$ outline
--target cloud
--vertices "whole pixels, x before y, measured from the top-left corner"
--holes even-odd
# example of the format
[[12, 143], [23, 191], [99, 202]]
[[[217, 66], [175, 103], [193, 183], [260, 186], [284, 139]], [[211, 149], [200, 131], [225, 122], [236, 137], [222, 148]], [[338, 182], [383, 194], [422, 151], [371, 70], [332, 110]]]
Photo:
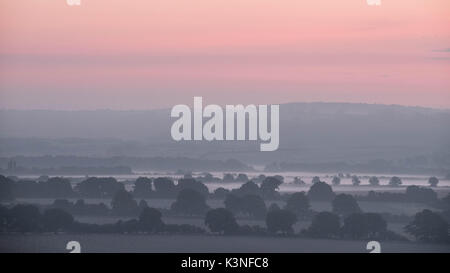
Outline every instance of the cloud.
[[450, 54], [450, 48], [444, 48], [446, 49], [441, 49], [433, 50], [433, 52], [449, 52]]

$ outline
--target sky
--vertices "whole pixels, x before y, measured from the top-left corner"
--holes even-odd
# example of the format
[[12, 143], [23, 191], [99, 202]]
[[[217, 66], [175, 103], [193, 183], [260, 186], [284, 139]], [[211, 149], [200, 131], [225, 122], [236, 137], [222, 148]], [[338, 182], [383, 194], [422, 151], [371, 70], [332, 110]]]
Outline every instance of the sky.
[[0, 0], [0, 109], [58, 109], [71, 110], [94, 109], [118, 109], [123, 110], [165, 108], [181, 103], [192, 104], [194, 96], [203, 96], [205, 104], [277, 104], [289, 102], [355, 102], [408, 105], [444, 108], [450, 108], [450, 0], [381, 0], [381, 6], [369, 6], [365, 0], [189, 0], [81, 0], [80, 6], [70, 6], [63, 0]]

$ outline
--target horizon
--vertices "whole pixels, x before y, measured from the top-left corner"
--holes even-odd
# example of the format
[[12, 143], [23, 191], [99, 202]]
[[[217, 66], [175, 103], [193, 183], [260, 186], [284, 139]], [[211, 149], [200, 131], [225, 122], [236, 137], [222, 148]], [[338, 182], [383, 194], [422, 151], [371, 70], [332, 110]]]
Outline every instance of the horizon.
[[[0, 108], [0, 111], [35, 111], [76, 112], [86, 112], [105, 111], [126, 112], [130, 112], [137, 111], [135, 112], [154, 111], [163, 111], [170, 110], [172, 106], [166, 106], [168, 107], [148, 108], [123, 109], [109, 108], [90, 108], [72, 109], [50, 108], [33, 108], [29, 109], [11, 108]], [[281, 105], [310, 104], [310, 105], [317, 104], [336, 104], [334, 105], [340, 104], [376, 106], [398, 107], [405, 108], [415, 108], [431, 110], [450, 111], [450, 106], [442, 107], [437, 107], [416, 105], [394, 104], [377, 103], [359, 102], [330, 101], [294, 101], [290, 102], [284, 102], [277, 104]], [[208, 102], [211, 104], [215, 104], [224, 107], [222, 106], [228, 105], [225, 103], [220, 103]], [[257, 106], [262, 104], [253, 103], [249, 103]], [[239, 105], [238, 104], [227, 104], [229, 105]], [[191, 105], [193, 103], [187, 103], [187, 105]], [[272, 103], [267, 105], [273, 105]], [[241, 103], [239, 104], [248, 105]]]

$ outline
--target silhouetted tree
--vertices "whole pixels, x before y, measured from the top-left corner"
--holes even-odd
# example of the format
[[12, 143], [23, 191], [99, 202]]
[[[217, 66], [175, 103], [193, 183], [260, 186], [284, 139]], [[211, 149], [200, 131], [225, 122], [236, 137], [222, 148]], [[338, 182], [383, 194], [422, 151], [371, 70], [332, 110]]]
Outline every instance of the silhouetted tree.
[[230, 211], [235, 214], [242, 212], [243, 200], [238, 196], [234, 194], [228, 194], [225, 199], [224, 202], [226, 209]]
[[132, 233], [140, 231], [141, 227], [140, 229], [139, 221], [136, 219], [131, 219], [127, 220], [118, 220], [111, 228], [113, 233]]
[[70, 181], [68, 179], [60, 177], [52, 177], [43, 182], [39, 182], [38, 184], [41, 188], [42, 197], [43, 196], [55, 198], [70, 197], [74, 196], [74, 192], [71, 185]]
[[41, 215], [38, 208], [33, 205], [24, 205], [20, 204], [11, 208], [9, 212], [9, 221], [8, 225], [12, 231], [25, 232], [30, 232], [39, 231], [41, 227], [40, 225], [41, 219]]
[[268, 209], [268, 211], [279, 210], [281, 209], [277, 203], [271, 203], [271, 204]]
[[215, 190], [214, 191], [213, 196], [218, 199], [222, 199], [226, 198], [226, 197], [230, 192], [229, 190], [222, 187], [220, 187]]
[[402, 183], [401, 179], [399, 177], [395, 176], [392, 176], [389, 182], [390, 187], [391, 186], [400, 186]]
[[162, 216], [161, 212], [159, 210], [152, 208], [146, 207], [141, 210], [141, 211], [139, 215], [139, 225], [141, 229], [142, 230], [148, 232], [157, 232], [163, 230], [164, 226], [164, 224], [161, 218]]
[[228, 210], [224, 208], [213, 209], [208, 211], [205, 218], [205, 225], [209, 228], [211, 232], [219, 232], [225, 234], [229, 234], [233, 233], [237, 231], [239, 227], [235, 219], [233, 214]]
[[373, 176], [369, 178], [369, 184], [373, 186], [378, 186], [379, 184], [379, 179], [375, 176]]
[[232, 192], [233, 193], [240, 196], [249, 195], [259, 195], [260, 193], [260, 189], [256, 183], [252, 181], [247, 181], [249, 182], [244, 183], [241, 187], [237, 189], [233, 189]]
[[69, 201], [66, 199], [55, 199], [52, 205], [51, 206], [52, 208], [61, 209], [67, 212], [70, 212], [72, 209], [73, 204]]
[[331, 201], [334, 197], [334, 193], [330, 185], [329, 185], [324, 182], [318, 182], [313, 184], [310, 188], [308, 192], [308, 197], [310, 200], [317, 201]]
[[267, 209], [264, 201], [260, 196], [256, 195], [247, 195], [242, 198], [242, 203], [241, 201], [242, 207], [242, 211], [256, 218], [263, 219], [266, 215]]
[[9, 210], [7, 207], [0, 205], [0, 232], [2, 232], [7, 231], [9, 227], [8, 228], [9, 222]]
[[73, 210], [71, 210], [71, 213], [75, 214], [88, 215], [97, 215], [102, 216], [107, 215], [110, 213], [110, 209], [103, 203], [102, 202], [97, 204], [86, 204], [83, 199], [78, 199], [80, 200], [77, 200], [73, 207]]
[[55, 209], [49, 209], [45, 210], [42, 216], [43, 225], [45, 230], [55, 232], [61, 231], [65, 231], [69, 230], [72, 226], [74, 222], [74, 220], [73, 216], [69, 213], [61, 209], [53, 208]]
[[282, 183], [284, 183], [284, 177], [280, 175], [274, 175], [273, 177], [278, 180]]
[[235, 214], [241, 213], [250, 216], [258, 218], [264, 218], [266, 214], [267, 210], [264, 201], [260, 196], [256, 195], [246, 195], [241, 197], [233, 194], [229, 194], [224, 201], [226, 209], [230, 211]]
[[147, 202], [143, 199], [141, 200], [140, 201], [138, 205], [140, 211], [142, 211], [144, 209], [149, 207]]
[[293, 233], [293, 227], [292, 229], [293, 223], [294, 225], [297, 220], [297, 219], [294, 213], [288, 210], [283, 209], [281, 210], [277, 210], [269, 211], [267, 214], [266, 218], [266, 222], [267, 228], [269, 232], [274, 233], [280, 232], [285, 234], [289, 234]]
[[152, 179], [145, 177], [141, 177], [137, 178], [134, 184], [134, 186], [133, 195], [136, 197], [146, 198], [151, 197], [153, 192], [152, 185]]
[[180, 191], [175, 202], [171, 206], [171, 210], [178, 213], [190, 215], [200, 215], [205, 213], [209, 208], [206, 203], [205, 198], [203, 195], [196, 191], [191, 189], [184, 189]]
[[350, 215], [344, 219], [344, 224], [342, 228], [342, 232], [344, 236], [349, 237], [355, 239], [368, 239], [373, 238], [375, 239], [379, 237], [379, 235], [385, 233], [387, 230], [387, 224], [385, 220], [379, 214], [373, 213], [355, 213]]
[[276, 197], [278, 193], [277, 192], [278, 186], [282, 184], [282, 181], [278, 178], [271, 176], [270, 177], [266, 177], [262, 182], [260, 188], [261, 193], [263, 197], [268, 198], [272, 198]]
[[405, 231], [415, 236], [417, 240], [422, 241], [443, 243], [441, 242], [449, 242], [449, 224], [438, 214], [426, 209], [421, 212], [416, 213], [413, 221], [405, 227]]
[[366, 220], [363, 213], [355, 213], [350, 215], [344, 219], [344, 224], [342, 228], [343, 232], [344, 235], [354, 239], [360, 239], [366, 236], [368, 228]]
[[360, 179], [355, 175], [353, 176], [352, 177], [352, 184], [355, 186], [359, 186], [361, 183]]
[[28, 180], [18, 180], [20, 181], [15, 181], [12, 187], [14, 197], [19, 198], [17, 197], [30, 198], [40, 196], [41, 196], [41, 188], [37, 182], [36, 181]]
[[261, 174], [259, 176], [253, 179], [251, 179], [255, 182], [259, 183], [263, 181], [265, 181], [263, 180], [267, 177], [265, 175]]
[[310, 207], [309, 200], [305, 193], [303, 192], [296, 192], [289, 196], [289, 197], [287, 201], [285, 209], [289, 210], [293, 212], [300, 218], [306, 214]]
[[223, 178], [223, 182], [234, 182], [234, 176], [231, 174], [227, 173], [225, 174], [224, 174]]
[[179, 192], [184, 189], [190, 189], [194, 190], [198, 192], [204, 196], [207, 197], [209, 193], [208, 188], [201, 182], [194, 180], [196, 179], [189, 178], [191, 179], [179, 179], [176, 188], [177, 186], [177, 191]]
[[121, 215], [130, 215], [137, 214], [138, 210], [138, 206], [136, 201], [134, 200], [132, 195], [128, 192], [125, 190], [121, 190], [117, 191], [113, 198], [111, 203], [112, 211], [114, 214]]
[[322, 181], [320, 179], [318, 176], [314, 176], [312, 179], [311, 183], [314, 184]]
[[297, 185], [304, 185], [306, 184], [303, 180], [298, 177], [295, 177], [293, 183]]
[[157, 197], [173, 197], [177, 195], [176, 187], [174, 183], [171, 179], [163, 177], [158, 177], [153, 181]]
[[0, 201], [9, 201], [13, 200], [13, 183], [15, 183], [11, 180], [2, 175], [0, 175]]
[[431, 187], [436, 187], [438, 185], [439, 181], [436, 177], [430, 177], [428, 181], [428, 183], [429, 183]]
[[334, 199], [332, 202], [333, 213], [338, 214], [336, 215], [346, 216], [354, 213], [358, 213], [362, 211], [361, 210], [357, 202], [353, 196], [348, 194], [338, 194]]
[[376, 238], [383, 234], [387, 232], [387, 223], [379, 213], [372, 213], [368, 212], [370, 213], [364, 213], [366, 219], [368, 231], [368, 237], [371, 238]]
[[79, 192], [83, 196], [93, 198], [102, 198], [111, 197], [118, 191], [124, 189], [124, 184], [117, 182], [117, 180], [112, 177], [104, 178], [91, 177], [79, 183], [75, 186], [75, 190]]
[[327, 238], [333, 238], [339, 235], [340, 227], [340, 221], [338, 216], [330, 212], [321, 212], [315, 215], [310, 226], [307, 230], [306, 233], [314, 237]]
[[450, 209], [446, 209], [444, 210], [440, 213], [440, 214], [443, 219], [448, 223], [450, 224]]
[[406, 197], [408, 201], [413, 202], [425, 203], [432, 204], [438, 200], [437, 195], [437, 194], [433, 189], [411, 185], [413, 186], [408, 186], [406, 189]]
[[339, 185], [341, 181], [341, 180], [338, 176], [334, 176], [332, 180], [332, 184], [335, 185]]
[[443, 203], [444, 208], [449, 209], [450, 209], [450, 194], [449, 192], [446, 196], [441, 199], [442, 205]]
[[239, 182], [245, 182], [249, 181], [249, 179], [247, 175], [243, 173], [239, 173], [235, 180]]

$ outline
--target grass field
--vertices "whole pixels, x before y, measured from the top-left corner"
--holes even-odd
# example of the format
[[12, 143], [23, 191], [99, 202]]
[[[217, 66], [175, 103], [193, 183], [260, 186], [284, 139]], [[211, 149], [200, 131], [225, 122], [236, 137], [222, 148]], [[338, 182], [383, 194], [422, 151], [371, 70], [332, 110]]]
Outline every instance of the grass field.
[[[294, 238], [260, 237], [222, 236], [190, 235], [108, 235], [46, 234], [32, 235], [0, 235], [0, 252], [68, 252], [65, 247], [67, 242], [75, 240], [81, 243], [81, 252], [152, 252], [165, 253], [178, 252], [201, 253], [239, 252], [248, 253], [260, 253], [279, 252], [283, 253], [328, 252], [336, 253], [338, 252], [367, 253], [365, 241], [350, 241]], [[407, 242], [381, 242], [381, 252], [388, 252], [450, 252], [450, 245], [426, 244]]]

